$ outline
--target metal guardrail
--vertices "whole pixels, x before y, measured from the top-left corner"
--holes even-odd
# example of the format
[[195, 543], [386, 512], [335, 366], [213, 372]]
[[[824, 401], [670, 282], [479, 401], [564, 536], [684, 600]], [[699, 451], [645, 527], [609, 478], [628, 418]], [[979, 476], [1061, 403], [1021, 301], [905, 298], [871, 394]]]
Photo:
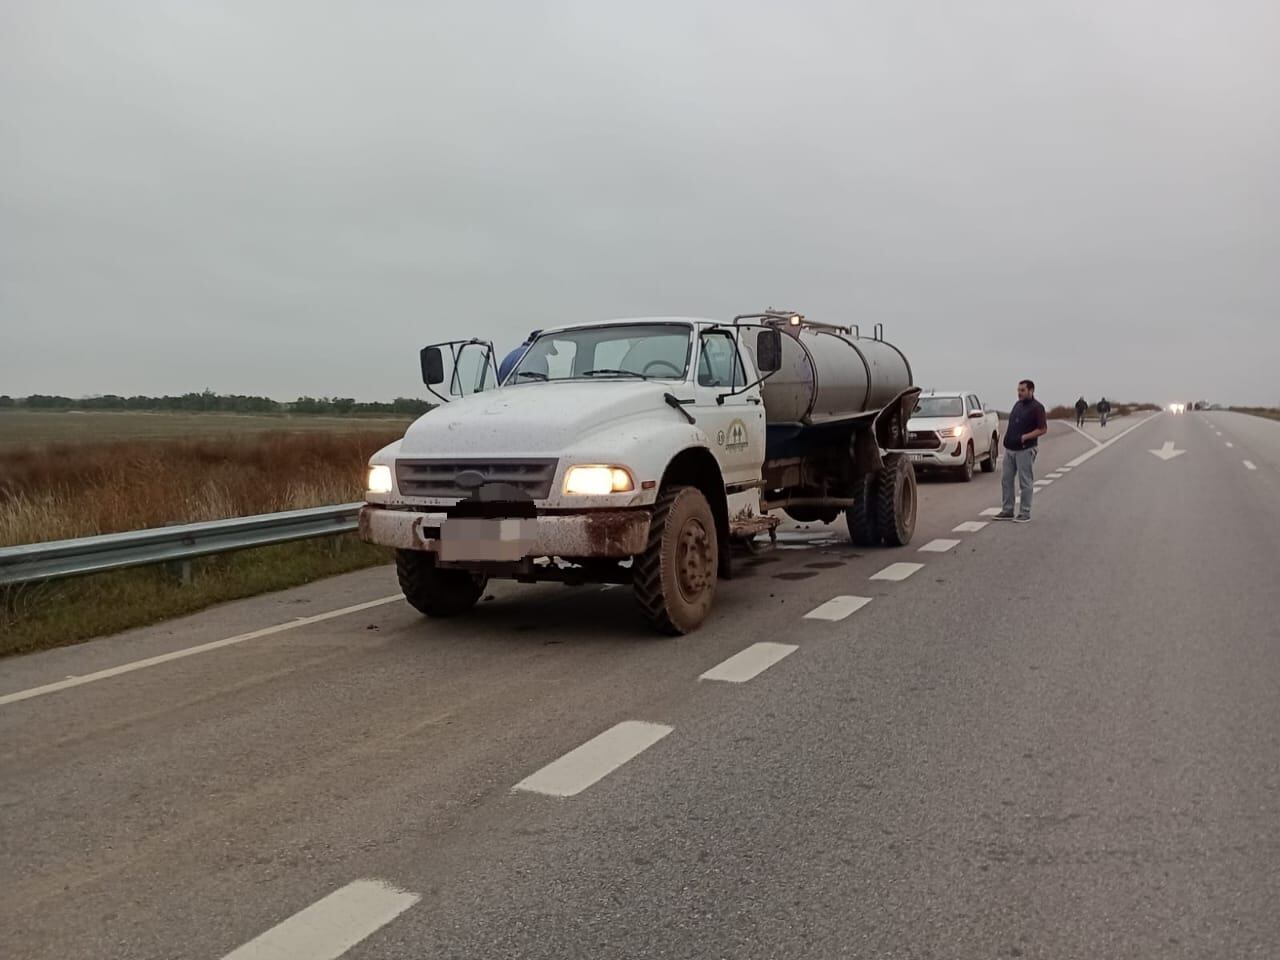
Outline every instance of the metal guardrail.
[[74, 576], [136, 566], [187, 560], [202, 556], [310, 538], [336, 535], [356, 530], [360, 502], [112, 534], [0, 548], [0, 586]]

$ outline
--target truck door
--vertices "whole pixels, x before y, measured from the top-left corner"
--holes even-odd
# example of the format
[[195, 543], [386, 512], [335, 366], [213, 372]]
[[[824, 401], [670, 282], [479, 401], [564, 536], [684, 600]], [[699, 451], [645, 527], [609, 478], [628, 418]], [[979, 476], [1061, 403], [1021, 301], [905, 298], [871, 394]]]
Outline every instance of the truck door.
[[726, 486], [732, 491], [734, 487], [759, 482], [765, 449], [765, 414], [758, 387], [735, 395], [748, 381], [748, 374], [734, 331], [723, 329], [710, 329], [699, 335], [695, 392], [698, 423], [707, 436], [720, 463]]

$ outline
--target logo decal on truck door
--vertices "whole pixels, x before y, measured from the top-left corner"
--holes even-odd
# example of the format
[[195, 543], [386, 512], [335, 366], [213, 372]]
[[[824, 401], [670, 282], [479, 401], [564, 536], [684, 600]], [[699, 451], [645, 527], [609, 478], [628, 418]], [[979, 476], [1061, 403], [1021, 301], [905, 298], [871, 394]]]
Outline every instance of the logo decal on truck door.
[[735, 419], [729, 426], [727, 435], [722, 442], [727, 451], [734, 452], [745, 450], [749, 445], [749, 435], [745, 423], [740, 419]]

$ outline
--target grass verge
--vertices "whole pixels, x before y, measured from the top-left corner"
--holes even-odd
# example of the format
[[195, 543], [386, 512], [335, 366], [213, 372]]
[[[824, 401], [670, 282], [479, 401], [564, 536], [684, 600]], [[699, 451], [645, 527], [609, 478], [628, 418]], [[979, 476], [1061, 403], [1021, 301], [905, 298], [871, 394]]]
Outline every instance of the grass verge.
[[1269, 419], [1280, 420], [1280, 408], [1250, 407], [1231, 407], [1232, 412], [1238, 412]]
[[303, 584], [324, 577], [390, 562], [391, 552], [362, 542], [352, 534], [320, 540], [283, 544], [192, 560], [192, 583], [182, 584], [174, 572], [158, 566], [136, 568], [47, 583], [0, 588], [0, 657], [73, 644], [93, 637], [144, 626], [197, 611], [219, 603]]

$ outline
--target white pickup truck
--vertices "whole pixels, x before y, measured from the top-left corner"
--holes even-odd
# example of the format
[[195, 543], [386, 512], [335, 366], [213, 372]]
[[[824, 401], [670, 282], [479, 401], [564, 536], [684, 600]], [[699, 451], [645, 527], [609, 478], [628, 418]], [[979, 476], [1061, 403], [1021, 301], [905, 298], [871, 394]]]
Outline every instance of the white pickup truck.
[[778, 509], [803, 522], [832, 522], [844, 513], [856, 544], [905, 544], [915, 530], [915, 476], [907, 457], [882, 452], [901, 445], [917, 394], [905, 356], [879, 336], [861, 337], [856, 328], [811, 323], [795, 313], [768, 311], [722, 322], [689, 318], [644, 318], [572, 325], [538, 332], [500, 385], [492, 344], [478, 339], [431, 345], [420, 353], [424, 380], [444, 403], [415, 421], [404, 437], [371, 457], [360, 531], [365, 540], [395, 548], [400, 585], [410, 603], [429, 617], [452, 616], [473, 608], [489, 579], [630, 584], [647, 618], [663, 632], [681, 634], [698, 628], [710, 610], [718, 578], [730, 575], [732, 547], [774, 532]]
[[952, 472], [966, 482], [972, 479], [975, 465], [980, 463], [983, 472], [994, 472], [999, 458], [1000, 446], [998, 414], [985, 408], [975, 393], [959, 391], [929, 391], [921, 393], [908, 425], [907, 443], [903, 451], [918, 469], [942, 468]]

